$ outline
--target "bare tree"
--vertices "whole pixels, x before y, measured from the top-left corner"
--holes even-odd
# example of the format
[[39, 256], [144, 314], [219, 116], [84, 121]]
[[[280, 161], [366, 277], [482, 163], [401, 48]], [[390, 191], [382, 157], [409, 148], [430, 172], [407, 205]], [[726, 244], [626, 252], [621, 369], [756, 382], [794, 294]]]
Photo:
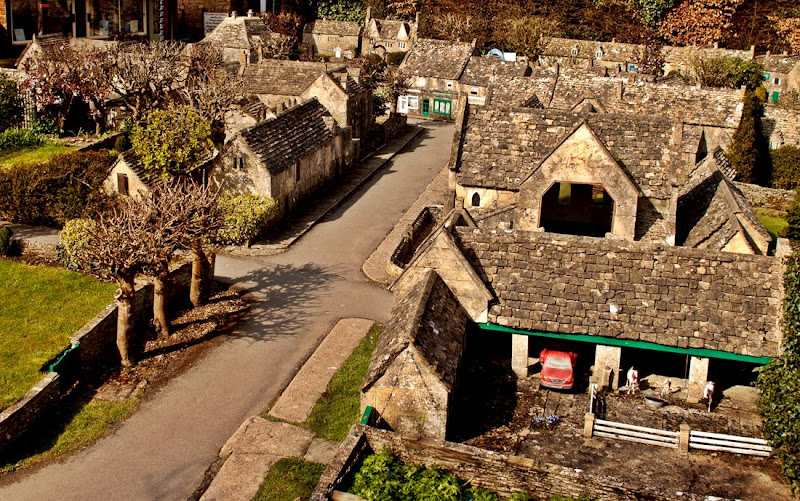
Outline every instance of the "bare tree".
[[173, 91], [183, 86], [187, 72], [187, 59], [183, 56], [184, 44], [165, 40], [164, 42], [137, 43], [118, 43], [108, 53], [105, 76], [108, 85], [112, 91], [118, 94], [132, 114], [134, 120], [138, 120], [148, 109], [160, 106], [169, 101]]
[[[152, 277], [154, 288], [153, 315], [155, 328], [160, 337], [169, 335], [170, 329], [167, 295], [169, 287], [168, 279], [170, 263], [178, 250], [191, 251], [198, 241], [209, 238], [218, 230], [221, 219], [214, 192], [189, 180], [162, 181], [152, 192], [151, 197], [145, 197], [142, 202], [151, 218], [153, 240], [152, 245], [154, 254], [150, 263], [145, 267], [145, 271]], [[193, 259], [193, 271], [195, 266]]]
[[495, 39], [502, 43], [509, 49], [525, 54], [530, 62], [535, 62], [545, 49], [545, 36], [559, 36], [561, 29], [557, 19], [543, 16], [529, 16], [509, 18], [499, 23], [495, 31]]
[[86, 226], [88, 244], [76, 258], [84, 269], [92, 270], [96, 274], [103, 278], [116, 280], [119, 288], [114, 295], [118, 305], [117, 336], [116, 342], [123, 366], [132, 366], [137, 355], [131, 347], [133, 324], [135, 317], [135, 278], [151, 261], [154, 254], [152, 227], [152, 215], [147, 207], [131, 198], [125, 198], [110, 213], [101, 215], [95, 223]]

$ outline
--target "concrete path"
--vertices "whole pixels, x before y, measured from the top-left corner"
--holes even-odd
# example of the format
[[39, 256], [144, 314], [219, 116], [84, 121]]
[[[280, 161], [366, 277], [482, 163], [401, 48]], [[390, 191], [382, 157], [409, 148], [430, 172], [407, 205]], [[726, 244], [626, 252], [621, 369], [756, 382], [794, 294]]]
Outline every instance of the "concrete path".
[[326, 389], [328, 384], [335, 373], [373, 326], [375, 321], [364, 319], [343, 319], [338, 322], [298, 373], [269, 412], [270, 416], [287, 421], [297, 423], [305, 422], [318, 399], [322, 396]]
[[47, 499], [72, 500], [187, 500], [203, 481], [205, 471], [215, 461], [222, 446], [246, 418], [264, 412], [340, 317], [370, 318], [386, 322], [391, 306], [391, 294], [367, 281], [360, 266], [448, 161], [452, 136], [452, 124], [425, 123], [421, 134], [336, 210], [322, 220], [286, 253], [266, 258], [219, 256], [216, 271], [226, 281], [246, 284], [260, 301], [252, 307], [247, 318], [231, 333], [229, 339], [144, 402], [139, 410], [112, 434], [81, 453], [31, 474], [16, 475], [0, 480], [0, 500], [19, 501]]

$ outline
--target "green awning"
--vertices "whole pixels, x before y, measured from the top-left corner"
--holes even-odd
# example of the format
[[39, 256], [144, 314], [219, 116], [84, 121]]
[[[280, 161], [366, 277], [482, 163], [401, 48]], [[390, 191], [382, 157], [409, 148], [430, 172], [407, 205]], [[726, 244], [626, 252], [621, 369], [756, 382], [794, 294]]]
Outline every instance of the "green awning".
[[478, 327], [483, 330], [526, 335], [539, 337], [591, 343], [601, 345], [625, 347], [691, 355], [697, 357], [723, 359], [764, 365], [771, 361], [771, 357], [758, 357], [702, 348], [683, 348], [663, 345], [651, 342], [635, 340], [629, 340], [582, 334], [567, 334], [522, 330], [489, 323], [477, 323]]

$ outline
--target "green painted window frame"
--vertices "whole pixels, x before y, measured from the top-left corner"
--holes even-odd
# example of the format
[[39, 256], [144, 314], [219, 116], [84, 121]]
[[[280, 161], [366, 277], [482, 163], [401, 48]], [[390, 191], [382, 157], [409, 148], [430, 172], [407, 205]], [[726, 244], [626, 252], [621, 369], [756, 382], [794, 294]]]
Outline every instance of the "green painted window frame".
[[[434, 98], [433, 108], [433, 112], [441, 115], [450, 116], [452, 113], [452, 101], [444, 99]], [[443, 106], [446, 106], [447, 112], [442, 112]]]

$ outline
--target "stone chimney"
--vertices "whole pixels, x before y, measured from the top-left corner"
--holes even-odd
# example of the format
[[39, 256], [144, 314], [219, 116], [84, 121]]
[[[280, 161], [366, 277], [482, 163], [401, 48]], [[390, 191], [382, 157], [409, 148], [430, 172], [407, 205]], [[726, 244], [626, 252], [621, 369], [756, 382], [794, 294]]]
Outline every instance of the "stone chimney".
[[718, 49], [719, 47], [719, 43], [715, 41], [713, 44], [713, 47], [714, 49]]
[[369, 23], [371, 19], [371, 7], [367, 7], [366, 9], [365, 18], [365, 25], [366, 27]]
[[236, 19], [237, 17], [237, 11], [231, 11], [229, 18]]
[[252, 18], [254, 13], [252, 9], [249, 9], [247, 12], [247, 16], [248, 18]]
[[750, 52], [750, 57], [753, 58], [755, 57], [755, 45], [751, 45]]

